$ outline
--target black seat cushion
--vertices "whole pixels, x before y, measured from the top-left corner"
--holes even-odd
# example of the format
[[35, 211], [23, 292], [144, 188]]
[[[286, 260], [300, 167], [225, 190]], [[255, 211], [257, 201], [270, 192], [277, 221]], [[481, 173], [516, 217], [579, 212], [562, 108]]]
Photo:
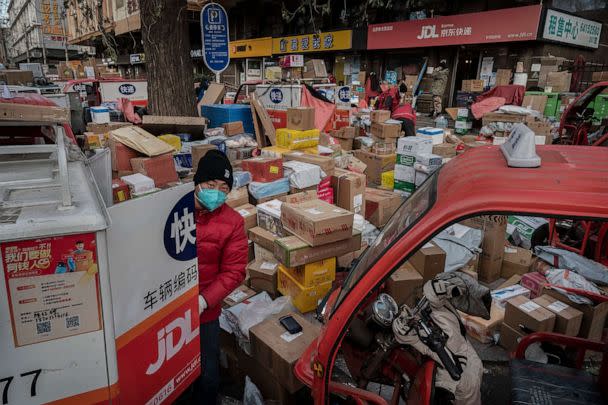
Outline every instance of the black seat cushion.
[[511, 404], [556, 405], [593, 404], [606, 404], [606, 400], [600, 395], [597, 379], [583, 371], [556, 365], [551, 365], [525, 360], [513, 359], [510, 366], [511, 378]]

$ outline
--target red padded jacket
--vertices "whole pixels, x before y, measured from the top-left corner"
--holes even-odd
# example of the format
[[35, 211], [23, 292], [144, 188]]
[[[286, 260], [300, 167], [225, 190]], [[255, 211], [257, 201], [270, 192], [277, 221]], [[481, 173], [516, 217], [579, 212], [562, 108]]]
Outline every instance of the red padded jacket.
[[207, 303], [207, 307], [201, 315], [200, 322], [204, 323], [216, 320], [220, 314], [223, 299], [242, 283], [245, 277], [248, 257], [248, 240], [244, 228], [244, 221], [241, 215], [225, 204], [211, 212], [197, 209], [196, 224], [198, 265], [199, 279], [199, 291]]

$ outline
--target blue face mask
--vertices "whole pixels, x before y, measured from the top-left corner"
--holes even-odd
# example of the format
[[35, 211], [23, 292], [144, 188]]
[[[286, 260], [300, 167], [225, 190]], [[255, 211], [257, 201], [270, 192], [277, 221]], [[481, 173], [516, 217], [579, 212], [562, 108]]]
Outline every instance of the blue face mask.
[[196, 195], [198, 202], [204, 207], [210, 211], [213, 211], [222, 205], [225, 201], [227, 197], [225, 193], [219, 190], [213, 189], [199, 189]]

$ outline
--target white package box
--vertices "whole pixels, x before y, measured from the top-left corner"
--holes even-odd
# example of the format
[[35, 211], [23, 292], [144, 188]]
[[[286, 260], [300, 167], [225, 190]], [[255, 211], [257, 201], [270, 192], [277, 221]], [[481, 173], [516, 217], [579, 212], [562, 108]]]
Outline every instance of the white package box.
[[415, 183], [416, 187], [420, 186], [429, 176], [431, 174], [426, 173], [422, 171], [416, 171], [415, 174]]
[[138, 194], [153, 190], [155, 188], [155, 184], [153, 179], [144, 175], [140, 173], [136, 173], [131, 175], [121, 177], [121, 180], [125, 182], [130, 188], [132, 192]]
[[426, 127], [416, 130], [416, 136], [419, 137], [426, 138], [431, 140], [433, 145], [443, 144], [444, 140], [444, 130], [440, 128]]
[[433, 144], [432, 140], [425, 137], [403, 137], [398, 139], [396, 154], [409, 154], [432, 153]]
[[506, 302], [511, 299], [518, 296], [525, 296], [526, 298], [530, 298], [530, 290], [518, 284], [515, 285], [496, 290], [491, 292], [492, 302], [496, 302], [501, 308], [505, 308]]
[[92, 122], [98, 124], [102, 124], [109, 123], [110, 121], [110, 117], [109, 110], [107, 107], [103, 107], [99, 106], [100, 107], [91, 107], [90, 110]]
[[422, 165], [431, 167], [432, 166], [441, 166], [443, 158], [441, 156], [430, 153], [419, 153], [416, 158], [416, 163], [420, 163]]
[[396, 164], [394, 168], [394, 179], [406, 182], [415, 183], [415, 170], [413, 166], [407, 166], [399, 164]]
[[295, 188], [302, 189], [313, 186], [318, 185], [322, 178], [326, 177], [326, 175], [320, 167], [316, 165], [298, 161], [288, 161], [283, 163], [286, 177], [289, 177], [290, 186]]

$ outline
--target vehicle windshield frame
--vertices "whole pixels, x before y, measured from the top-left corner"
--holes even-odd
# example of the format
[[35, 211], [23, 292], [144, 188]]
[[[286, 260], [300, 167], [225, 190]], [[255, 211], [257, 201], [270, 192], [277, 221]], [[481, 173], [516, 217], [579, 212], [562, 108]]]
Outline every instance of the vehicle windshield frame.
[[[377, 262], [383, 256], [432, 209], [436, 202], [437, 198], [437, 185], [439, 175], [441, 168], [427, 178], [417, 189], [412, 195], [403, 202], [391, 217], [381, 232], [370, 246], [366, 249], [358, 262], [350, 271], [345, 279], [338, 296], [329, 316], [331, 318], [352, 290]], [[425, 201], [426, 199], [426, 205], [424, 209], [416, 213], [411, 208]], [[411, 218], [405, 212], [415, 213], [416, 214], [408, 224], [403, 225], [403, 219], [407, 220]], [[392, 238], [383, 246], [382, 240], [387, 236]], [[399, 226], [403, 226], [402, 230]]]

